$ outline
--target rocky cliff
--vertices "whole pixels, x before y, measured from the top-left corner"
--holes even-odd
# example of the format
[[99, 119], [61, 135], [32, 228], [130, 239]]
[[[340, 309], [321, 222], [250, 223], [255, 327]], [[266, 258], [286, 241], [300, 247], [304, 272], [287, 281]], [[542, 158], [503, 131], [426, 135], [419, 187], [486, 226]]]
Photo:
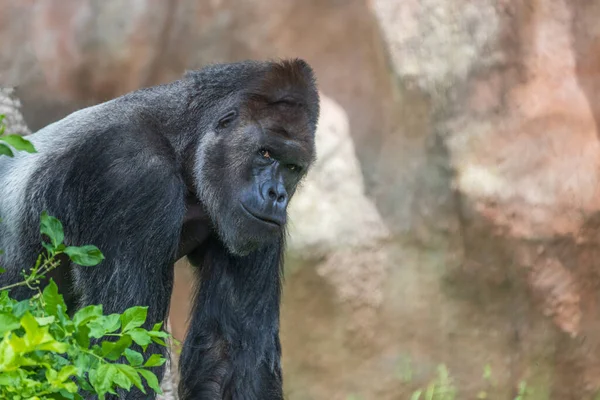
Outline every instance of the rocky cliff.
[[[178, 78], [183, 71], [210, 63], [248, 58], [303, 57], [315, 68], [323, 96], [323, 116], [319, 128], [319, 162], [294, 201], [282, 321], [286, 391], [290, 399], [405, 399], [435, 376], [437, 365], [446, 364], [461, 399], [475, 398], [484, 391], [492, 399], [514, 399], [523, 381], [537, 399], [592, 399], [600, 389], [600, 326], [599, 209], [600, 28], [600, 3], [581, 0], [479, 0], [312, 0], [275, 2], [264, 0], [141, 1], [45, 0], [19, 2], [0, 1], [0, 83], [16, 86], [27, 123], [34, 130], [84, 105], [100, 102], [134, 89]], [[177, 280], [172, 309], [172, 329], [179, 338], [184, 334], [191, 273], [184, 263], [177, 266]]]

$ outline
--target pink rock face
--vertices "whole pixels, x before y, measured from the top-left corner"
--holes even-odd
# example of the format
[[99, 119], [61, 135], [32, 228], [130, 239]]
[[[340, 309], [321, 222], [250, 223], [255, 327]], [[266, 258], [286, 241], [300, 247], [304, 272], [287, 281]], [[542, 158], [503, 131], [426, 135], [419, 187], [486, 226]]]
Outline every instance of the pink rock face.
[[[555, 356], [549, 382], [543, 385], [551, 388], [552, 398], [571, 399], [590, 398], [600, 386], [597, 376], [600, 361], [595, 350], [600, 344], [596, 338], [600, 317], [597, 293], [600, 289], [597, 260], [599, 254], [600, 168], [599, 122], [600, 116], [600, 3], [580, 0], [506, 1], [443, 1], [431, 0], [395, 2], [372, 0], [372, 4], [380, 21], [391, 52], [396, 73], [404, 83], [414, 84], [430, 96], [433, 109], [441, 111], [434, 127], [447, 147], [449, 162], [456, 172], [453, 187], [457, 192], [464, 259], [454, 273], [458, 280], [480, 287], [478, 295], [488, 296], [494, 282], [516, 273], [523, 277], [536, 310], [547, 317], [561, 333], [574, 337], [563, 346], [559, 335], [539, 346]], [[527, 344], [544, 342], [540, 333], [517, 322], [514, 327], [522, 344], [517, 357], [519, 366], [529, 369]], [[453, 51], [447, 62], [435, 58], [448, 52]], [[458, 292], [469, 293], [469, 284], [465, 283]], [[516, 306], [512, 314], [518, 315], [523, 311]], [[537, 317], [530, 313], [526, 319], [532, 321]]]
[[[507, 77], [495, 74], [473, 83], [468, 103], [478, 113], [482, 112], [487, 118], [482, 124], [477, 121], [463, 125], [470, 136], [467, 145], [456, 150], [459, 187], [477, 203], [477, 208], [497, 225], [505, 227], [511, 235], [523, 238], [548, 238], [556, 235], [575, 234], [589, 216], [600, 209], [600, 147], [598, 141], [596, 122], [589, 98], [581, 85], [571, 27], [572, 13], [567, 4], [560, 1], [541, 2], [533, 9], [527, 25], [523, 27], [519, 39], [524, 49], [520, 74], [524, 78], [502, 94], [502, 85], [506, 89]], [[492, 115], [501, 98], [504, 104], [500, 115]], [[591, 49], [583, 51], [593, 54]]]
[[123, 7], [123, 3], [116, 1], [99, 2], [91, 0], [43, 0], [36, 3], [32, 10], [32, 45], [48, 85], [65, 97], [88, 100], [91, 95], [95, 99], [102, 100], [138, 88], [146, 83], [153, 71], [155, 59], [160, 51], [164, 30], [168, 21], [170, 6], [169, 2], [157, 0], [147, 0], [132, 2], [127, 7]]
[[[520, 27], [518, 39], [522, 49], [518, 80], [512, 78], [510, 70], [503, 74], [493, 74], [472, 82], [467, 106], [483, 117], [479, 119], [467, 114], [459, 125], [462, 131], [455, 130], [451, 143], [459, 188], [472, 201], [478, 211], [507, 236], [528, 240], [551, 240], [565, 236], [582, 243], [591, 217], [600, 210], [600, 150], [597, 121], [599, 115], [597, 103], [600, 77], [597, 52], [600, 31], [586, 22], [599, 13], [600, 8], [557, 0], [536, 3], [530, 10], [526, 22]], [[566, 256], [559, 252], [556, 256], [541, 257], [539, 261], [522, 263], [530, 269], [529, 282], [536, 293], [542, 296], [544, 314], [551, 316], [561, 330], [573, 335], [582, 334], [582, 317], [588, 294], [582, 290], [585, 285], [576, 277], [594, 266], [584, 263], [578, 264], [576, 270], [563, 268], [559, 260]], [[597, 318], [594, 313], [587, 318]]]

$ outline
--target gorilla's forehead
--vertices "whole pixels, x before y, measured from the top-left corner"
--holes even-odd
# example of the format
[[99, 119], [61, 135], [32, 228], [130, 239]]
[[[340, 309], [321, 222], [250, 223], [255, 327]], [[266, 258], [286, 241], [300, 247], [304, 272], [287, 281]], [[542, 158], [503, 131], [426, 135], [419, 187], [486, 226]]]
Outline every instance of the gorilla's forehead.
[[314, 132], [319, 113], [319, 97], [312, 69], [307, 63], [299, 59], [291, 59], [278, 62], [260, 61], [247, 61], [235, 63], [210, 65], [199, 70], [188, 72], [186, 78], [191, 79], [194, 85], [196, 96], [202, 99], [204, 104], [221, 103], [224, 97], [237, 97], [241, 95], [245, 99], [259, 103], [272, 104], [285, 99], [291, 100], [298, 104], [303, 106], [306, 111], [310, 129]]

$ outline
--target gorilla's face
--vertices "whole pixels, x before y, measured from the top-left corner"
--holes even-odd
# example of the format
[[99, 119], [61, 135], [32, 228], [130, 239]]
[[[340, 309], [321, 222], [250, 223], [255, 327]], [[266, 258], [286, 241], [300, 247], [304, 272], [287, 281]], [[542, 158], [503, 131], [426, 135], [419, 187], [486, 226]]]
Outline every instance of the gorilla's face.
[[314, 131], [311, 127], [309, 110], [306, 105], [307, 99], [292, 90], [276, 93], [276, 97], [258, 96], [249, 96], [232, 107], [220, 110], [210, 130], [204, 134], [198, 149], [196, 164], [196, 182], [198, 195], [214, 224], [221, 239], [233, 254], [245, 255], [265, 244], [281, 238], [287, 221], [287, 207], [300, 181], [305, 175], [315, 156]]

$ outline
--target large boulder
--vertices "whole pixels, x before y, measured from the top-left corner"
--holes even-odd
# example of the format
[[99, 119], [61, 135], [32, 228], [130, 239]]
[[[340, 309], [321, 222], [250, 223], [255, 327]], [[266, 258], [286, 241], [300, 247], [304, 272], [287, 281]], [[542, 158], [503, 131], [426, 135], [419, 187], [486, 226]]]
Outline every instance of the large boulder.
[[349, 320], [346, 327], [356, 333], [369, 336], [374, 334], [375, 313], [383, 300], [383, 286], [386, 275], [387, 265], [381, 245], [391, 235], [372, 200], [366, 196], [363, 178], [350, 134], [348, 118], [342, 107], [329, 97], [321, 95], [321, 115], [316, 136], [317, 160], [290, 204], [290, 221], [288, 255], [292, 266], [300, 260], [316, 262], [316, 272], [328, 281], [335, 290], [337, 300], [350, 308]]
[[329, 97], [321, 95], [321, 114], [316, 137], [317, 160], [309, 172], [290, 205], [289, 212], [290, 220], [288, 249], [292, 256], [308, 259], [316, 259], [321, 258], [334, 251], [350, 247], [366, 246], [390, 234], [373, 202], [367, 197], [361, 167], [356, 155], [353, 141], [350, 132], [348, 117], [342, 107]]
[[[530, 296], [522, 299], [517, 315], [531, 322], [513, 322], [520, 342], [545, 344], [532, 351], [520, 345], [521, 353], [514, 355], [528, 368], [520, 373], [519, 379], [537, 380], [537, 391], [546, 391], [552, 398], [571, 399], [587, 398], [600, 388], [600, 380], [595, 372], [600, 366], [600, 356], [588, 350], [599, 345], [595, 332], [600, 321], [596, 254], [600, 248], [596, 241], [600, 232], [597, 217], [600, 207], [600, 147], [598, 136], [600, 81], [600, 60], [597, 55], [600, 32], [597, 27], [600, 8], [596, 2], [556, 0], [532, 3], [513, 1], [494, 2], [486, 1], [441, 0], [392, 2], [374, 0], [372, 6], [381, 23], [390, 50], [395, 72], [403, 84], [416, 87], [430, 100], [433, 119], [430, 127], [446, 151], [448, 166], [452, 169], [451, 188], [455, 194], [463, 261], [446, 274], [457, 290], [469, 293], [467, 286], [488, 285], [478, 296], [510, 284], [515, 297], [524, 283]], [[555, 325], [551, 336], [542, 333], [538, 316], [543, 314]], [[520, 309], [524, 302], [530, 302], [534, 310]], [[548, 359], [531, 366], [532, 359]]]

